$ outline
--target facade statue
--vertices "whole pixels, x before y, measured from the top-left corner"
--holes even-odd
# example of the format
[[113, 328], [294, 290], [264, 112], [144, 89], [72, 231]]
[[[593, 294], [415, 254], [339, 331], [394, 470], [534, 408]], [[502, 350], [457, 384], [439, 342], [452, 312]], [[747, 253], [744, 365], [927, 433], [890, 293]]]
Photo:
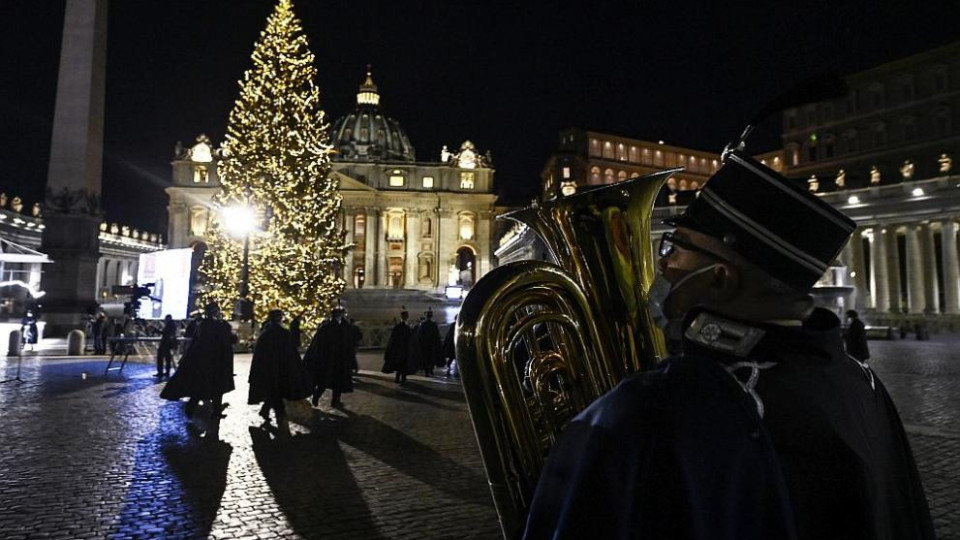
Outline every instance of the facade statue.
[[816, 175], [811, 175], [810, 179], [808, 179], [808, 188], [810, 192], [817, 192], [819, 189], [819, 182]]
[[870, 183], [874, 185], [881, 183], [881, 174], [878, 168], [875, 165], [871, 167], [870, 174]]
[[906, 160], [901, 167], [900, 170], [903, 180], [912, 180], [914, 173], [914, 165], [910, 160]]
[[452, 155], [449, 151], [447, 145], [443, 145], [441, 152], [441, 156], [440, 159], [442, 163], [447, 163], [450, 159]]
[[22, 211], [23, 205], [21, 198], [15, 195], [11, 202], [11, 209], [18, 213]]
[[841, 189], [845, 187], [845, 173], [844, 169], [840, 169], [836, 177], [835, 182], [836, 186]]
[[[950, 156], [946, 153], [942, 153], [938, 160], [940, 173], [950, 173], [952, 166], [952, 160]], [[2, 198], [0, 198], [0, 206], [2, 206]]]

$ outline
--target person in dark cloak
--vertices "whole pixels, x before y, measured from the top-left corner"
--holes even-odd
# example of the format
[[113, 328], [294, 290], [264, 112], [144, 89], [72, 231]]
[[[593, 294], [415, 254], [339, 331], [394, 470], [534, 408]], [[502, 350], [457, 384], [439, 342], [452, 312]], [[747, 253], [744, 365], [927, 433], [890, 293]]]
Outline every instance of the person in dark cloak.
[[173, 320], [172, 316], [168, 314], [165, 317], [157, 352], [157, 370], [156, 377], [170, 376], [173, 362], [173, 352], [177, 345], [177, 340], [178, 326]]
[[407, 375], [415, 373], [417, 369], [417, 356], [413, 329], [407, 323], [409, 313], [404, 309], [400, 314], [401, 321], [392, 328], [385, 352], [383, 367], [381, 371], [385, 373], [395, 373], [395, 382], [401, 385], [405, 384]]
[[353, 318], [348, 318], [352, 334], [352, 372], [357, 375], [359, 369], [358, 360], [357, 358], [358, 350], [363, 338], [363, 333]]
[[432, 378], [434, 367], [443, 366], [442, 345], [439, 329], [437, 325], [433, 320], [433, 312], [429, 308], [425, 315], [425, 319], [421, 321], [416, 330], [416, 337], [420, 355], [419, 358], [419, 367], [424, 370], [425, 376]]
[[177, 369], [161, 393], [162, 398], [175, 401], [185, 397], [189, 398], [184, 410], [187, 417], [191, 418], [201, 401], [210, 405], [212, 418], [222, 418], [222, 412], [226, 405], [222, 403], [223, 394], [234, 390], [233, 369], [233, 345], [236, 339], [228, 322], [222, 320], [218, 304], [211, 303], [204, 308], [204, 317], [197, 325], [194, 337], [180, 361]]
[[866, 362], [870, 357], [866, 334], [865, 326], [855, 310], [849, 310], [846, 312], [847, 322], [847, 329], [844, 335], [844, 341], [847, 353], [854, 358], [862, 362]]
[[456, 356], [455, 343], [455, 336], [457, 316], [455, 314], [454, 319], [447, 329], [443, 342], [443, 348], [444, 364], [446, 367], [448, 375], [451, 369], [451, 365], [455, 360]]
[[259, 414], [266, 422], [270, 421], [270, 409], [274, 411], [278, 424], [286, 418], [284, 400], [295, 401], [303, 399], [310, 395], [309, 383], [291, 332], [282, 326], [283, 310], [272, 310], [255, 344], [250, 369], [248, 403], [252, 405], [263, 403]]
[[353, 392], [352, 369], [353, 332], [345, 318], [344, 308], [338, 307], [332, 310], [330, 318], [320, 325], [304, 357], [304, 361], [312, 373], [312, 403], [314, 407], [319, 406], [319, 401], [326, 389], [332, 389], [331, 407], [343, 407], [342, 394]]
[[290, 334], [298, 351], [301, 345], [302, 335], [301, 325], [302, 323], [302, 314], [297, 314], [293, 319], [290, 324], [289, 329]]
[[593, 403], [567, 425], [548, 458], [532, 500], [524, 537], [528, 539], [605, 538], [789, 539], [860, 538], [899, 540], [934, 538], [932, 522], [910, 446], [893, 401], [872, 369], [844, 354], [838, 318], [828, 310], [816, 308], [809, 293], [856, 228], [856, 224], [834, 208], [738, 150], [725, 153], [723, 164], [683, 213], [666, 221], [677, 228], [661, 237], [659, 271], [649, 291], [651, 314], [665, 332], [682, 341], [682, 354], [665, 360], [658, 369], [631, 376]]

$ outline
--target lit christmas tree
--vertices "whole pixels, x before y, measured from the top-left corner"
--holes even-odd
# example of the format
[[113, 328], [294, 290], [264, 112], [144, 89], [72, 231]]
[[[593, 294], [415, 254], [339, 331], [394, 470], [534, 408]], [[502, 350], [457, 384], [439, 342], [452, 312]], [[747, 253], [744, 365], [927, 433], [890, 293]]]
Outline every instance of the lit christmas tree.
[[222, 190], [213, 200], [219, 207], [212, 215], [207, 254], [202, 268], [208, 290], [205, 299], [217, 301], [229, 316], [240, 293], [244, 239], [230, 234], [238, 215], [244, 216], [237, 208], [248, 208], [259, 229], [245, 235], [250, 241], [249, 266], [249, 292], [257, 318], [263, 318], [269, 309], [279, 308], [290, 314], [304, 313], [304, 326], [311, 329], [336, 301], [345, 284], [338, 271], [343, 267], [344, 245], [336, 224], [342, 201], [336, 181], [331, 177], [328, 127], [319, 100], [319, 89], [315, 86], [316, 68], [299, 20], [294, 16], [291, 0], [279, 0], [256, 44], [252, 57], [253, 65], [240, 83], [241, 93], [230, 115], [220, 172]]

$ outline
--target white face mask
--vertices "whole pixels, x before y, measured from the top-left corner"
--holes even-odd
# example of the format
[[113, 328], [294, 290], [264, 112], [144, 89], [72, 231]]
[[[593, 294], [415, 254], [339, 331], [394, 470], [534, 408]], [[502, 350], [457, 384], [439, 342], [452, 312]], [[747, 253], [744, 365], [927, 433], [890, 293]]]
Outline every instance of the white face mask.
[[690, 279], [696, 276], [708, 272], [721, 264], [715, 263], [708, 266], [689, 273], [673, 285], [663, 276], [662, 272], [658, 271], [648, 294], [649, 308], [655, 324], [666, 332], [670, 339], [679, 339], [680, 327], [680, 320], [671, 318], [665, 313], [665, 307], [669, 296]]

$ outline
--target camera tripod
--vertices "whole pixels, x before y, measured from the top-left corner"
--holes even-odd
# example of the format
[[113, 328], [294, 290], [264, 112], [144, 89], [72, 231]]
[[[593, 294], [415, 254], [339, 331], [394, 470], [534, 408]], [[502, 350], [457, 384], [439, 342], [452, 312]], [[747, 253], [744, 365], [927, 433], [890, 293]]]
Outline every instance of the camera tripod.
[[22, 356], [22, 352], [16, 356], [18, 357], [17, 365], [17, 369], [15, 378], [6, 379], [0, 382], [0, 384], [11, 382], [16, 382], [21, 383], [26, 382], [21, 378]]

